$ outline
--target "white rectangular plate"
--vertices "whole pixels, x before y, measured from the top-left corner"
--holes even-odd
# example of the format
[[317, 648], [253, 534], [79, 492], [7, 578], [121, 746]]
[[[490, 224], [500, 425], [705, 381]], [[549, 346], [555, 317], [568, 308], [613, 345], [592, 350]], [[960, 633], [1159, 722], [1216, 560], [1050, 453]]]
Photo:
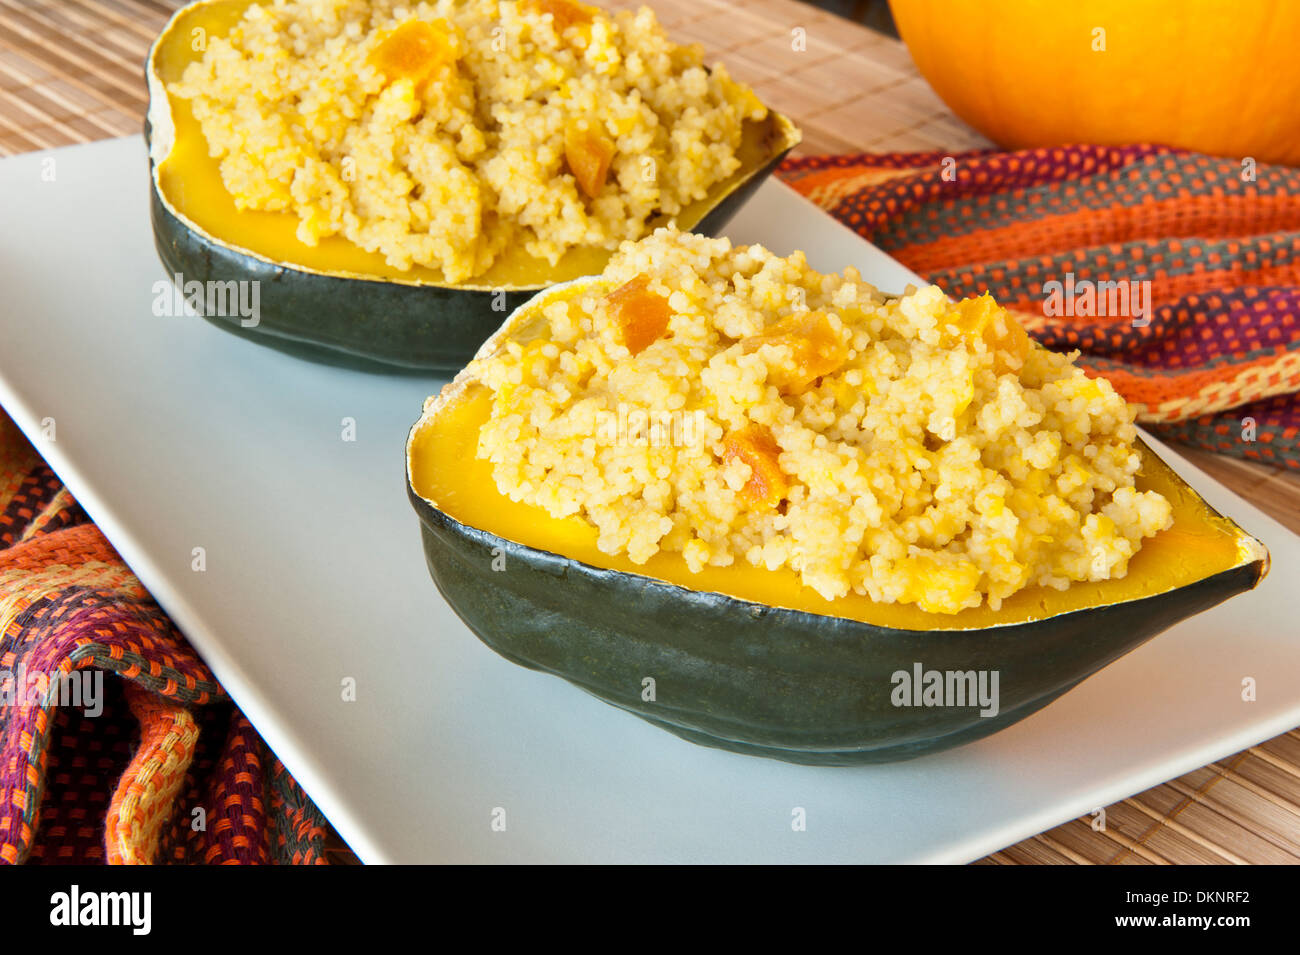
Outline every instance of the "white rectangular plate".
[[[154, 317], [153, 284], [164, 276], [150, 237], [145, 149], [138, 137], [0, 161], [4, 230], [0, 240], [0, 400], [196, 647], [267, 741], [364, 861], [756, 861], [760, 862], [967, 861], [1300, 725], [1300, 654], [1294, 598], [1300, 539], [1175, 455], [1160, 451], [1206, 498], [1268, 544], [1275, 570], [1260, 588], [1162, 634], [1033, 717], [985, 741], [916, 761], [865, 768], [813, 768], [736, 755], [687, 744], [556, 679], [509, 664], [481, 645], [443, 602], [429, 578], [403, 480], [403, 439], [438, 379], [370, 375], [306, 363], [240, 340], [194, 317]], [[777, 182], [768, 182], [737, 218], [729, 234], [785, 252], [801, 247], [823, 271], [853, 264], [883, 289], [900, 291], [912, 274]], [[1241, 701], [1244, 677], [1258, 680], [1258, 701]], [[807, 831], [791, 831], [793, 807], [806, 809]], [[206, 572], [191, 570], [194, 547], [206, 548]], [[356, 441], [342, 441], [343, 418], [356, 421]], [[343, 679], [356, 680], [356, 702], [342, 700]], [[55, 442], [42, 438], [40, 421], [55, 419]], [[496, 808], [506, 809], [504, 833], [490, 827]]]

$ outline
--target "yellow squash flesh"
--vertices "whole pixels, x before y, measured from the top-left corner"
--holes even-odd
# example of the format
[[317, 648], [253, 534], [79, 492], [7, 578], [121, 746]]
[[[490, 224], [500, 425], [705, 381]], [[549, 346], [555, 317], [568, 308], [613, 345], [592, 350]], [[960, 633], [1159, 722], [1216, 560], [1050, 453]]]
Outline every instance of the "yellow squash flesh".
[[[915, 630], [967, 630], [1039, 620], [1075, 610], [1105, 606], [1167, 592], [1267, 556], [1263, 546], [1209, 506], [1144, 444], [1139, 449], [1144, 460], [1137, 487], [1158, 491], [1173, 504], [1174, 526], [1143, 543], [1124, 578], [1072, 584], [1066, 591], [1040, 587], [1024, 589], [1005, 601], [997, 612], [983, 606], [952, 615], [927, 613], [910, 604], [880, 604], [856, 593], [832, 602], [801, 584], [793, 570], [756, 568], [741, 561], [729, 567], [707, 567], [697, 574], [690, 571], [680, 554], [660, 552], [640, 566], [623, 555], [609, 555], [596, 548], [597, 530], [581, 518], [554, 519], [544, 509], [513, 501], [497, 491], [490, 463], [476, 458], [479, 431], [489, 415], [491, 392], [464, 372], [427, 406], [408, 443], [408, 473], [414, 492], [454, 520], [513, 542], [603, 568], [650, 577], [696, 591], [718, 593], [770, 606], [859, 621], [877, 626]], [[530, 316], [555, 297], [580, 294], [587, 282], [577, 282], [553, 289], [534, 300], [485, 344], [479, 355], [491, 354], [504, 340], [527, 341], [530, 336]]]

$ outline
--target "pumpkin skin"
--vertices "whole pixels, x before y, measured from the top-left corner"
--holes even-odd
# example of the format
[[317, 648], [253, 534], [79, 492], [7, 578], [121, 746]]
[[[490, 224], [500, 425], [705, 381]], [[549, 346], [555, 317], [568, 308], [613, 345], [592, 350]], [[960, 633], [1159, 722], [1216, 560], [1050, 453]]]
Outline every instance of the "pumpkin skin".
[[[1091, 0], [1087, 3], [1049, 3], [1044, 0], [1001, 0], [992, 7], [980, 0], [890, 0], [895, 22], [922, 75], [956, 114], [1005, 149], [1083, 143], [1107, 145], [1138, 142], [1160, 143], [1225, 156], [1288, 164], [1300, 164], [1300, 62], [1293, 51], [1300, 33], [1300, 5], [1280, 0], [1244, 4], [1225, 0], [1205, 0], [1191, 5], [1173, 0]], [[1105, 51], [1094, 52], [1095, 30], [1104, 30]]]
[[[187, 102], [170, 98], [165, 86], [201, 55], [190, 47], [196, 29], [216, 37], [228, 31], [253, 0], [202, 0], [178, 10], [155, 41], [145, 64], [150, 103], [144, 131], [150, 154], [151, 214], [156, 249], [169, 275], [181, 274], [187, 282], [259, 281], [259, 321], [245, 328], [239, 316], [204, 315], [215, 325], [246, 338], [309, 359], [371, 370], [458, 370], [514, 309], [544, 287], [603, 270], [612, 250], [588, 247], [571, 250], [555, 266], [516, 250], [508, 251], [490, 270], [468, 282], [448, 284], [436, 270], [419, 267], [403, 273], [337, 235], [311, 248], [295, 239], [296, 215], [236, 209]], [[785, 117], [771, 111], [763, 122], [747, 122], [740, 151], [741, 168], [675, 217], [680, 228], [716, 235], [799, 139], [800, 131]], [[662, 216], [648, 224], [650, 230], [668, 221]]]
[[[845, 765], [901, 760], [975, 740], [1014, 724], [1166, 628], [1257, 584], [1268, 568], [1265, 548], [1207, 505], [1143, 444], [1143, 479], [1174, 502], [1176, 526], [1147, 542], [1131, 563], [1129, 577], [1065, 591], [1022, 591], [996, 612], [983, 607], [951, 617], [857, 598], [829, 602], [796, 584], [792, 573], [745, 567], [709, 569], [693, 577], [677, 555], [657, 555], [643, 569], [595, 550], [594, 533], [498, 494], [488, 464], [474, 459], [478, 430], [487, 412], [487, 390], [464, 372], [426, 405], [407, 442], [407, 492], [418, 515], [428, 570], [448, 603], [485, 644], [514, 663], [560, 676], [610, 703], [696, 743], [799, 763]], [[982, 718], [977, 707], [894, 707], [892, 675], [921, 663], [926, 670], [999, 672], [999, 713]], [[595, 278], [548, 290], [513, 316], [479, 353], [485, 357], [508, 339], [527, 340], [531, 315], [555, 296], [573, 294]], [[646, 677], [655, 680], [655, 700], [641, 698]]]

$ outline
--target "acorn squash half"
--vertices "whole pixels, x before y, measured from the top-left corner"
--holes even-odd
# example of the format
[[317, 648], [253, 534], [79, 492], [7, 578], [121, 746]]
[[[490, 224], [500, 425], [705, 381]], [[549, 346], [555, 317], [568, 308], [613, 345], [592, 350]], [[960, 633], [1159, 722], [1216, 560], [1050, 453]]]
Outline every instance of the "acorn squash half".
[[[476, 459], [478, 433], [490, 412], [490, 391], [465, 371], [428, 402], [409, 435], [406, 449], [408, 494], [419, 516], [428, 568], [451, 607], [490, 648], [516, 663], [560, 676], [603, 699], [696, 743], [802, 763], [844, 765], [907, 759], [981, 738], [1023, 719], [1161, 631], [1256, 585], [1268, 570], [1266, 548], [1210, 506], [1144, 443], [1138, 488], [1159, 490], [1173, 504], [1174, 526], [1145, 542], [1122, 579], [1020, 591], [995, 611], [983, 606], [952, 615], [926, 613], [914, 605], [880, 604], [855, 594], [830, 602], [802, 584], [791, 570], [769, 571], [742, 563], [692, 574], [679, 554], [659, 552], [642, 566], [597, 550], [595, 529], [580, 518], [558, 519], [497, 492], [489, 463]], [[998, 713], [982, 717], [979, 706], [894, 706], [895, 673], [915, 674], [924, 671], [998, 673]], [[550, 289], [516, 312], [479, 353], [484, 358], [509, 339], [527, 342], [532, 315], [554, 297], [576, 294], [602, 279], [588, 278]]]
[[[503, 255], [487, 272], [467, 282], [450, 284], [436, 270], [419, 266], [404, 272], [389, 266], [381, 254], [367, 252], [338, 235], [310, 247], [296, 239], [297, 217], [292, 212], [237, 211], [188, 103], [168, 95], [166, 85], [203, 53], [193, 50], [195, 36], [219, 36], [229, 31], [253, 0], [201, 0], [177, 11], [153, 44], [146, 62], [149, 105], [145, 129], [151, 164], [151, 213], [156, 247], [169, 274], [200, 282], [259, 281], [259, 315], [255, 324], [236, 315], [204, 315], [222, 328], [307, 358], [355, 366], [458, 370], [511, 311], [542, 288], [584, 275], [600, 273], [612, 251], [594, 247], [574, 248], [555, 265], [517, 250]], [[715, 235], [802, 136], [792, 122], [771, 110], [764, 121], [745, 123], [740, 169], [674, 218], [681, 229]], [[650, 221], [647, 232], [667, 222], [666, 216]]]

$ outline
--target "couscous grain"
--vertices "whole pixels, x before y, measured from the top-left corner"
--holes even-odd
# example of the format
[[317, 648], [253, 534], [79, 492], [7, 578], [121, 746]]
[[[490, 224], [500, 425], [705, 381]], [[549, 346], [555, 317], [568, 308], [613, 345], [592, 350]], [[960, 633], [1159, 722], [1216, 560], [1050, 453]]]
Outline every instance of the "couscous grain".
[[953, 613], [985, 602], [994, 609], [1020, 589], [1122, 577], [1143, 540], [1172, 525], [1171, 505], [1161, 494], [1134, 488], [1140, 461], [1131, 409], [1105, 380], [1087, 377], [1069, 356], [1034, 347], [1013, 317], [986, 296], [953, 304], [934, 286], [887, 299], [852, 270], [819, 275], [799, 253], [782, 258], [758, 246], [733, 247], [728, 240], [662, 230], [621, 247], [600, 279], [545, 304], [525, 340], [509, 340], [467, 370], [493, 392], [491, 415], [479, 434], [478, 457], [490, 461], [499, 492], [560, 517], [579, 516], [598, 528], [600, 549], [642, 563], [658, 551], [679, 552], [691, 570], [741, 561], [771, 569], [788, 567], [825, 598], [861, 593], [876, 601], [912, 603], [931, 613]]
[[298, 239], [309, 245], [338, 234], [403, 270], [418, 264], [440, 270], [449, 282], [461, 282], [485, 272], [504, 250], [516, 246], [553, 264], [574, 246], [613, 248], [622, 240], [642, 237], [653, 216], [674, 216], [736, 170], [744, 122], [767, 116], [763, 104], [720, 65], [705, 69], [701, 49], [670, 43], [648, 8], [613, 14], [570, 0], [270, 0], [251, 5], [227, 35], [207, 37], [203, 54], [168, 90], [189, 103], [237, 208], [295, 213]]

